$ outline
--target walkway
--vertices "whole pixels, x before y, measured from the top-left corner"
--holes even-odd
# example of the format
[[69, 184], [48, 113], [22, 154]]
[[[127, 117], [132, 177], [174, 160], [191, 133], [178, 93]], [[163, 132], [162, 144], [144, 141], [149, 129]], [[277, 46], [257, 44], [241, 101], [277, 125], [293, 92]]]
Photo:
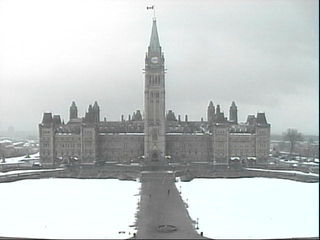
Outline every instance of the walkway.
[[[146, 171], [142, 173], [141, 182], [142, 180], [141, 192], [140, 209], [138, 216], [137, 229], [138, 229], [136, 238], [151, 239], [198, 239], [203, 238], [196, 231], [194, 227], [178, 191], [175, 186], [173, 172], [168, 172]], [[171, 225], [177, 228], [176, 230], [171, 232], [166, 232], [166, 225]]]

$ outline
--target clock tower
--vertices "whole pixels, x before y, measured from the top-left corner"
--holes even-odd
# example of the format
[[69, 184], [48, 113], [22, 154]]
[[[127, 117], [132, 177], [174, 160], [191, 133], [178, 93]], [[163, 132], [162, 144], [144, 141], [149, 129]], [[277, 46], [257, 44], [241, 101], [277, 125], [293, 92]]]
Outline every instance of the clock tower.
[[144, 154], [147, 161], [160, 161], [164, 160], [165, 154], [165, 89], [165, 80], [164, 57], [160, 46], [156, 23], [156, 19], [153, 19], [152, 31], [149, 45], [145, 60], [145, 80], [144, 103], [145, 118], [144, 121]]

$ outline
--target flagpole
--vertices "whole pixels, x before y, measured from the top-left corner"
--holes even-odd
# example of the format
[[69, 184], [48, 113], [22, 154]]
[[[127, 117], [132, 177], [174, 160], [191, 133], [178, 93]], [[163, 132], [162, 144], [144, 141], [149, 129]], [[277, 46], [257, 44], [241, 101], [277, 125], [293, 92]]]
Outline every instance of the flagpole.
[[155, 11], [155, 6], [153, 5], [150, 7], [147, 6], [147, 10], [152, 9], [153, 11], [153, 20], [157, 19], [156, 18]]

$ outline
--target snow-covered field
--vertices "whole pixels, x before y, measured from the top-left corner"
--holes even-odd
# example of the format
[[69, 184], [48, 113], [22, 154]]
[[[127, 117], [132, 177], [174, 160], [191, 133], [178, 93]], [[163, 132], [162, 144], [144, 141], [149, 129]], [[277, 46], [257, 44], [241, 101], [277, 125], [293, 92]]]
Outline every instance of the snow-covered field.
[[[139, 194], [140, 182], [123, 181], [108, 179], [39, 179], [0, 184], [0, 236], [14, 237], [79, 239], [118, 238], [130, 238], [135, 230], [130, 225], [134, 224]], [[182, 197], [188, 203], [190, 216], [195, 220], [199, 218], [199, 232], [203, 232], [205, 236], [213, 238], [267, 238], [312, 237], [320, 235], [318, 226], [319, 220], [319, 196], [318, 183], [304, 183], [286, 180], [261, 178], [243, 178], [241, 179], [196, 179], [190, 182], [177, 182], [178, 188], [182, 190]]]
[[235, 238], [239, 239], [264, 238], [319, 237], [319, 183], [304, 183], [287, 180], [260, 178], [244, 178], [240, 179], [196, 179], [189, 182], [177, 182], [178, 190], [181, 186], [183, 200], [189, 205], [188, 211], [193, 220], [199, 219], [199, 232], [203, 232], [206, 237], [213, 238]]
[[[69, 179], [42, 179], [38, 180], [25, 180], [16, 182], [0, 184], [0, 236], [13, 237], [46, 238], [69, 238], [78, 239], [83, 238], [87, 239], [102, 238], [125, 238], [132, 237], [133, 232], [135, 232], [134, 228], [128, 226], [134, 224], [137, 206], [140, 183], [131, 181], [123, 181], [108, 179], [95, 180]], [[122, 231], [126, 233], [118, 233]]]

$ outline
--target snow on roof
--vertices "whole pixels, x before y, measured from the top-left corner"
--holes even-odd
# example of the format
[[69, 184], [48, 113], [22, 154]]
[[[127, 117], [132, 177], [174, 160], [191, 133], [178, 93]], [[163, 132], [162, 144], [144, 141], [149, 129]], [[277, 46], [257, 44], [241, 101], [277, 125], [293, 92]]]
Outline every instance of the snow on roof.
[[178, 133], [173, 132], [169, 133], [171, 132], [165, 134], [168, 135], [196, 135], [201, 136], [205, 135], [205, 134], [201, 132], [189, 133], [182, 133], [176, 132]]
[[251, 133], [243, 133], [245, 132], [238, 133], [240, 132], [235, 133], [231, 132], [230, 135], [254, 135]]
[[250, 168], [246, 168], [246, 170], [257, 171], [273, 172], [286, 173], [298, 174], [303, 175], [310, 175], [319, 177], [319, 174], [311, 173], [306, 173], [298, 171], [284, 170], [274, 170], [266, 169]]
[[[26, 156], [21, 156], [19, 157], [6, 158], [5, 160], [7, 162], [4, 164], [18, 163], [20, 160], [25, 159]], [[39, 158], [39, 152], [34, 154], [29, 155], [31, 159], [32, 158]]]
[[279, 160], [280, 162], [291, 163], [297, 163], [300, 161], [294, 160], [284, 160], [283, 159]]
[[304, 163], [300, 163], [300, 165], [310, 165], [319, 166], [319, 164], [315, 162], [302, 162]]
[[37, 169], [33, 170], [16, 170], [3, 173], [0, 173], [0, 176], [5, 176], [15, 174], [30, 173], [43, 172], [58, 171], [65, 170], [62, 168], [58, 168], [54, 169], [45, 169], [35, 170]]
[[138, 133], [140, 132], [136, 133], [99, 133], [99, 135], [129, 135], [127, 136], [134, 135], [144, 135], [144, 133]]

